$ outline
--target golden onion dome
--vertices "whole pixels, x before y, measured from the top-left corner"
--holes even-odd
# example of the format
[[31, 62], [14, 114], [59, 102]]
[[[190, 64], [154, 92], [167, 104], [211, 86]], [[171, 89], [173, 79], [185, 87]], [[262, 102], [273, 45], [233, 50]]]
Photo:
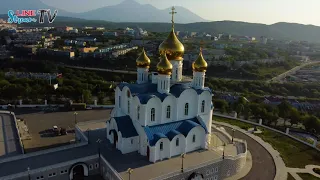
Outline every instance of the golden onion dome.
[[200, 51], [200, 53], [198, 57], [192, 64], [192, 69], [197, 72], [206, 72], [206, 70], [208, 66], [207, 62], [204, 59], [202, 53], [202, 51]]
[[151, 62], [148, 56], [147, 56], [145, 51], [144, 48], [143, 48], [141, 53], [139, 57], [137, 58], [136, 63], [137, 67], [145, 68], [149, 68]]
[[179, 61], [183, 60], [184, 51], [184, 47], [182, 43], [179, 40], [176, 35], [174, 31], [174, 28], [172, 28], [172, 29], [166, 40], [161, 43], [159, 47], [159, 53], [162, 54], [166, 51], [167, 57], [170, 60], [175, 60]]
[[166, 53], [162, 53], [164, 54], [161, 54], [160, 61], [157, 65], [157, 70], [159, 74], [171, 75], [172, 70], [173, 66], [172, 65], [168, 59], [166, 55]]

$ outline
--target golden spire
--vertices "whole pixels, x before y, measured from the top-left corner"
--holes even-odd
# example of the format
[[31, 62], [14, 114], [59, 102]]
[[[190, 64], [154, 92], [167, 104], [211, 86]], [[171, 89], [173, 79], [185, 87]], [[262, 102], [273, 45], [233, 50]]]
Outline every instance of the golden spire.
[[147, 55], [146, 54], [145, 50], [143, 49], [145, 48], [143, 48], [141, 53], [139, 57], [137, 58], [136, 63], [137, 67], [145, 68], [149, 68], [151, 62]]
[[174, 5], [171, 9], [172, 11], [168, 13], [172, 15], [172, 21], [171, 19], [172, 25], [172, 29], [174, 29], [174, 14], [178, 13], [176, 12], [175, 11]]
[[172, 7], [170, 14], [172, 14], [172, 18], [171, 23], [172, 21], [172, 27], [171, 31], [166, 40], [161, 43], [159, 47], [159, 53], [162, 54], [166, 51], [167, 57], [170, 60], [174, 60], [179, 61], [183, 60], [184, 48], [183, 44], [180, 42], [176, 35], [174, 31], [174, 14], [178, 13], [174, 11], [175, 9], [176, 8]]
[[[200, 52], [198, 58], [192, 63], [192, 67], [193, 71], [200, 72], [206, 72], [207, 67], [208, 67], [207, 63], [204, 59], [202, 53], [202, 48], [200, 45]], [[200, 44], [203, 45], [203, 43]]]
[[157, 65], [157, 70], [159, 74], [170, 75], [171, 75], [172, 70], [173, 66], [172, 65], [169, 61], [166, 55], [166, 53], [162, 53], [164, 54], [161, 54], [160, 61]]

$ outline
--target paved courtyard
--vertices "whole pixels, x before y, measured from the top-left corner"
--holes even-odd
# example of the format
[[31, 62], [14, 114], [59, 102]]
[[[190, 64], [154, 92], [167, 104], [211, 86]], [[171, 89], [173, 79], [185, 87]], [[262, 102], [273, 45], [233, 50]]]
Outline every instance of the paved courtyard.
[[[26, 126], [29, 132], [29, 138], [22, 138], [24, 146], [26, 153], [31, 152], [58, 146], [68, 144], [74, 139], [74, 133], [73, 133], [75, 121], [75, 117], [74, 112], [70, 111], [71, 112], [58, 112], [46, 113], [37, 111], [39, 112], [17, 112], [17, 118], [23, 119]], [[84, 111], [77, 111], [77, 115], [76, 119], [77, 123], [82, 122], [99, 120], [106, 119], [110, 117], [110, 110], [88, 110]], [[59, 127], [66, 128], [67, 131], [71, 132], [66, 135], [60, 136], [56, 136], [48, 135], [48, 130], [52, 129], [54, 125]]]

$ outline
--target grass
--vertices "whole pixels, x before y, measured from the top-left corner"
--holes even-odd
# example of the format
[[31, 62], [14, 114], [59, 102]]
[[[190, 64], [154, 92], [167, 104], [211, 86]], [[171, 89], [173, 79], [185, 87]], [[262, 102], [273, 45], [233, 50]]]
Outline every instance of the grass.
[[295, 179], [289, 172], [288, 175], [287, 180], [295, 180]]
[[320, 180], [320, 178], [314, 176], [308, 173], [298, 173], [299, 176], [304, 180]]
[[[305, 168], [306, 165], [320, 165], [320, 153], [316, 150], [295, 140], [288, 137], [279, 133], [260, 127], [259, 129], [263, 132], [256, 135], [260, 137], [265, 141], [272, 145], [273, 148], [277, 150], [280, 154], [287, 167], [300, 168]], [[224, 118], [214, 116], [214, 120], [227, 123], [233, 125], [237, 126], [243, 129], [247, 129], [249, 127], [253, 127], [253, 125], [246, 123]]]
[[318, 168], [314, 168], [313, 171], [318, 174], [320, 175], [320, 169]]

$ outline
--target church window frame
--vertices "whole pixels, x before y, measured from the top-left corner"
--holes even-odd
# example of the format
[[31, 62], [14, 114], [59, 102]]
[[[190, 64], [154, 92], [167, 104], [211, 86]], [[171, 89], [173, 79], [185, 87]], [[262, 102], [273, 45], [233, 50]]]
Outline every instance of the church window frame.
[[119, 96], [119, 104], [118, 102], [120, 109], [121, 107], [121, 96]]
[[189, 112], [189, 103], [185, 103], [184, 114], [186, 116], [188, 116]]
[[176, 68], [176, 74], [175, 75], [177, 81], [178, 79], [178, 68]]
[[179, 146], [179, 138], [177, 138], [176, 141], [176, 146]]
[[160, 151], [163, 151], [163, 142], [160, 142]]
[[171, 107], [169, 104], [166, 109], [166, 118], [169, 119], [171, 118]]
[[196, 139], [196, 135], [194, 134], [192, 138], [192, 142], [195, 143]]
[[155, 108], [151, 108], [150, 112], [151, 110], [150, 114], [150, 118], [153, 123], [155, 120]]
[[202, 100], [201, 107], [201, 113], [204, 113], [205, 109], [205, 100]]
[[140, 106], [138, 106], [137, 109], [137, 120], [140, 120]]

